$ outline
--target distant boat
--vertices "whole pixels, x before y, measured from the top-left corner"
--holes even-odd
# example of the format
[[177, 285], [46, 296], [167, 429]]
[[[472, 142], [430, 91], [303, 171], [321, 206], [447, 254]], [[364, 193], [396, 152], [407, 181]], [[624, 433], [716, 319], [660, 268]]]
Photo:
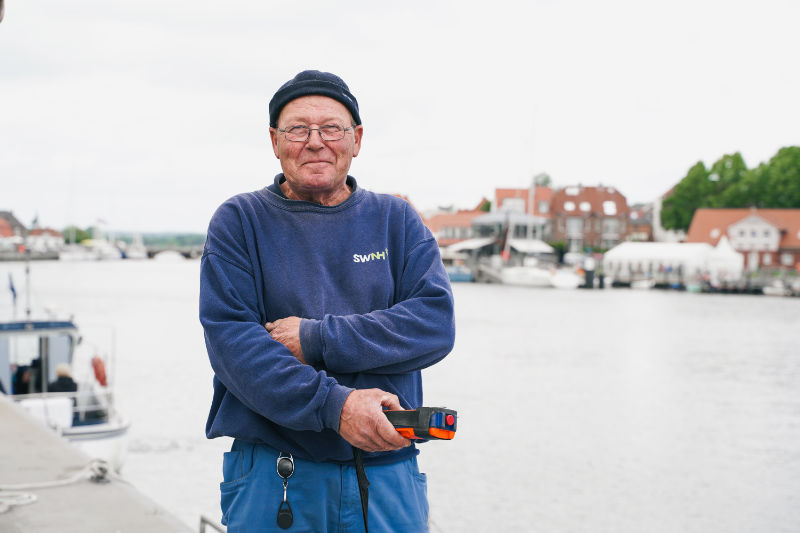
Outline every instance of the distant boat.
[[112, 260], [122, 259], [123, 256], [121, 250], [105, 239], [87, 239], [78, 244], [67, 244], [59, 253], [59, 260], [66, 261], [77, 261]]
[[119, 248], [115, 246], [112, 242], [104, 238], [97, 239], [90, 239], [83, 242], [92, 252], [94, 255], [94, 259], [99, 260], [117, 260], [122, 259], [123, 255]]
[[558, 268], [554, 266], [548, 267], [544, 265], [521, 265], [517, 266], [504, 266], [499, 269], [499, 278], [501, 283], [511, 285], [546, 288], [569, 289], [576, 289], [582, 284], [582, 278], [570, 269]]
[[139, 260], [148, 258], [148, 252], [146, 246], [144, 245], [142, 235], [137, 233], [134, 236], [130, 244], [126, 244], [120, 243], [122, 254], [124, 259], [130, 259]]
[[764, 286], [762, 289], [763, 294], [769, 296], [792, 296], [792, 290], [781, 280], [774, 280], [769, 284]]
[[96, 260], [96, 255], [89, 248], [78, 244], [67, 244], [58, 252], [58, 259], [61, 261], [81, 261]]
[[577, 289], [585, 280], [571, 269], [559, 268], [551, 273], [551, 283], [554, 288], [561, 289]]
[[470, 282], [474, 281], [474, 271], [466, 264], [469, 258], [467, 254], [460, 252], [446, 249], [442, 251], [442, 261], [449, 278], [450, 282]]
[[464, 265], [454, 264], [456, 265], [446, 265], [445, 268], [448, 274], [449, 280], [452, 282], [472, 282], [474, 278], [472, 270], [468, 267]]
[[644, 278], [642, 279], [638, 279], [631, 281], [630, 285], [632, 289], [647, 290], [654, 288], [655, 284], [655, 280], [651, 278]]
[[[113, 376], [105, 370], [113, 364], [111, 354], [95, 354], [88, 358], [76, 356], [77, 348], [82, 342], [78, 329], [72, 321], [38, 320], [0, 322], [0, 383], [7, 394], [33, 417], [52, 429], [82, 450], [90, 457], [105, 460], [115, 471], [119, 471], [123, 465], [130, 422], [116, 411], [113, 395]], [[63, 381], [57, 375], [64, 377], [68, 374], [76, 378]], [[66, 374], [61, 371], [65, 368], [70, 369]]]

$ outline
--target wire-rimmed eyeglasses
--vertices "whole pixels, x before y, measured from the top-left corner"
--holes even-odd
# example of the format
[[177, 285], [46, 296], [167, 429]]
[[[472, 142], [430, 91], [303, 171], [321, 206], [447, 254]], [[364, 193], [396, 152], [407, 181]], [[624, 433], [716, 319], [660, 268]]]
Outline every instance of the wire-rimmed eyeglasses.
[[300, 125], [290, 126], [284, 129], [280, 129], [276, 130], [283, 133], [287, 140], [297, 142], [304, 142], [308, 140], [312, 130], [318, 131], [323, 141], [337, 141], [343, 139], [346, 131], [354, 129], [351, 127], [346, 128], [337, 124], [330, 124], [315, 128], [311, 128], [307, 126]]

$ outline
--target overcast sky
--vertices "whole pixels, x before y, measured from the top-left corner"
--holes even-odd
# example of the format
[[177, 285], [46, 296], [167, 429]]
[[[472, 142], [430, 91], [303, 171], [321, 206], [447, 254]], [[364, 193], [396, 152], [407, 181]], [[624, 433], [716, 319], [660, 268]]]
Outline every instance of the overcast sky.
[[362, 151], [350, 169], [360, 185], [373, 191], [404, 193], [421, 211], [445, 204], [470, 209], [497, 187], [526, 187], [535, 173], [548, 172], [556, 186], [613, 184], [632, 202], [650, 201], [666, 192], [698, 160], [710, 165], [724, 154], [740, 151], [749, 167], [767, 160], [784, 146], [800, 144], [799, 1], [782, 1], [507, 1], [302, 2], [162, 0], [8, 0], [0, 35], [0, 210], [11, 210], [26, 225], [38, 214], [40, 223], [60, 229], [71, 223], [86, 227], [100, 219], [116, 230], [204, 232], [214, 208], [231, 195], [264, 187], [280, 169], [268, 143], [267, 104], [277, 87], [301, 70], [311, 68], [333, 72], [344, 78], [359, 101], [365, 132]]

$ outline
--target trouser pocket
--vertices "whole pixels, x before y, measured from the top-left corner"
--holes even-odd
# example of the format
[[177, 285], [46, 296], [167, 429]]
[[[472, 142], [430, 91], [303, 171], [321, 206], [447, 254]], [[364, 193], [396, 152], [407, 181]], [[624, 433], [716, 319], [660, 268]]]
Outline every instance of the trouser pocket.
[[220, 503], [222, 514], [221, 524], [228, 526], [231, 519], [231, 514], [235, 515], [236, 509], [247, 506], [247, 487], [254, 470], [254, 445], [235, 440], [231, 450], [223, 455], [223, 480], [220, 484]]

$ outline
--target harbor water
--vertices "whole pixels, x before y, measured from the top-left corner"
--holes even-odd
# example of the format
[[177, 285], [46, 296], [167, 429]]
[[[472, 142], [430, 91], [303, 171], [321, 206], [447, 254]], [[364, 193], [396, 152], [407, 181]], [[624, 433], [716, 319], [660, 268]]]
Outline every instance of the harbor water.
[[[800, 298], [700, 294], [622, 289], [564, 291], [478, 284], [456, 284], [457, 341], [451, 356], [424, 372], [426, 403], [459, 410], [459, 430], [454, 441], [423, 443], [419, 466], [428, 473], [432, 532], [488, 532], [501, 531], [621, 533], [787, 533], [800, 531]], [[80, 327], [112, 326], [115, 330], [117, 401], [119, 409], [133, 421], [123, 477], [195, 529], [202, 514], [219, 519], [218, 498], [222, 454], [231, 445], [228, 439], [205, 440], [204, 427], [211, 396], [211, 373], [197, 316], [199, 262], [195, 260], [79, 262], [44, 261], [31, 263], [31, 307], [73, 316]], [[0, 262], [0, 280], [12, 273], [18, 295], [18, 318], [25, 316], [24, 264]], [[0, 314], [11, 317], [11, 295], [0, 296]]]

